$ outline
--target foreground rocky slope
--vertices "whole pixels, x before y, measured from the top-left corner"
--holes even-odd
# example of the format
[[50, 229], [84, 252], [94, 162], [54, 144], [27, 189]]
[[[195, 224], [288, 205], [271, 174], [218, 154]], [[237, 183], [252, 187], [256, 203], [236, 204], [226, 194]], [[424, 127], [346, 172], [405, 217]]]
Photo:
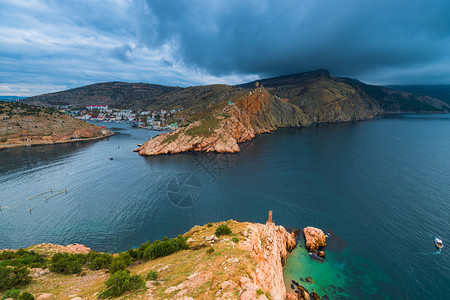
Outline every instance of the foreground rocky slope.
[[112, 134], [109, 130], [75, 119], [68, 115], [59, 112], [52, 109], [18, 103], [4, 102], [0, 102], [0, 149], [27, 146], [51, 144], [69, 142], [75, 140], [92, 139], [101, 138]]
[[[147, 261], [138, 261], [127, 268], [131, 273], [145, 275], [150, 271], [156, 271], [158, 280], [148, 280], [145, 289], [125, 294], [119, 298], [126, 299], [285, 299], [287, 295], [282, 274], [282, 269], [288, 252], [294, 248], [296, 244], [294, 233], [290, 234], [281, 226], [277, 226], [271, 222], [264, 224], [258, 224], [245, 222], [238, 222], [230, 220], [226, 222], [195, 226], [183, 236], [188, 237], [189, 250], [182, 250], [167, 256]], [[33, 293], [37, 299], [97, 299], [99, 293], [104, 287], [104, 283], [109, 275], [103, 270], [93, 271], [85, 267], [79, 275], [66, 275], [50, 272], [46, 269], [32, 269], [33, 282], [22, 289]], [[50, 255], [67, 251], [73, 253], [84, 253], [90, 249], [79, 245], [60, 246], [48, 244], [44, 244], [31, 247], [34, 251]], [[222, 224], [226, 224], [233, 232], [229, 235], [217, 237], [214, 233], [217, 227]]]

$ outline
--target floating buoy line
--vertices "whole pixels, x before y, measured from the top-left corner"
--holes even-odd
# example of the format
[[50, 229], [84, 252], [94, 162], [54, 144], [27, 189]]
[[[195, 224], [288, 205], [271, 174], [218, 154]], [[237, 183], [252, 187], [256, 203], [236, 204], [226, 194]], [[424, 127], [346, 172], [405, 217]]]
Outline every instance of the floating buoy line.
[[[30, 197], [26, 199], [28, 200], [27, 201], [39, 200], [36, 204], [32, 205], [32, 203], [28, 203], [28, 209], [31, 215], [32, 210], [39, 205], [45, 202], [47, 203], [49, 199], [68, 192], [67, 189], [56, 191], [52, 189], [48, 190], [40, 193]], [[25, 204], [17, 203], [12, 203], [14, 204], [4, 205], [0, 205], [0, 214], [2, 214], [22, 206], [25, 206]]]

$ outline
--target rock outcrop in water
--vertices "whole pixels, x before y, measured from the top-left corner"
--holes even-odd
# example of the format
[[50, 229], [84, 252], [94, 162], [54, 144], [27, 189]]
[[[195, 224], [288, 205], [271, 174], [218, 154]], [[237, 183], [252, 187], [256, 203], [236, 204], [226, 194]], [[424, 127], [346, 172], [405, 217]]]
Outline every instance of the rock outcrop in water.
[[326, 236], [321, 229], [316, 228], [312, 227], [307, 227], [303, 230], [304, 232], [306, 248], [310, 251], [313, 251], [318, 250], [320, 246], [321, 247], [326, 246]]

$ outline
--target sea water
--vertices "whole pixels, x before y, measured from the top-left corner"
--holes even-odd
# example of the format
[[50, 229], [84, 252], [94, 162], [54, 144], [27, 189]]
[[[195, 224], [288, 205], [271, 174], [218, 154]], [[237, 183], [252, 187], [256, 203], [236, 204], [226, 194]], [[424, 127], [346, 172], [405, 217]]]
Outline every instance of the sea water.
[[[302, 245], [303, 239], [299, 237], [299, 245], [289, 257], [284, 271], [289, 292], [291, 280], [295, 280], [307, 289], [332, 298], [374, 299], [444, 299], [450, 294], [450, 262], [447, 247], [438, 254], [433, 243], [434, 236], [442, 238], [445, 245], [450, 239], [450, 115], [404, 115], [353, 123], [325, 124], [298, 129], [280, 129], [276, 133], [260, 135], [254, 141], [241, 145], [242, 152], [238, 154], [211, 154], [193, 153], [152, 157], [142, 157], [131, 151], [157, 132], [112, 123], [104, 124], [116, 132], [115, 136], [100, 141], [3, 150], [0, 154], [0, 248], [16, 248], [44, 242], [63, 244], [82, 243], [98, 251], [116, 252], [126, 250], [147, 241], [180, 234], [197, 224], [233, 219], [243, 221], [266, 222], [269, 210], [273, 211], [274, 223], [293, 228], [312, 226], [320, 228], [329, 235], [325, 262], [312, 261]], [[26, 199], [50, 189], [68, 191], [46, 201], [42, 198]], [[313, 277], [314, 283], [310, 284], [300, 281], [306, 277]]]

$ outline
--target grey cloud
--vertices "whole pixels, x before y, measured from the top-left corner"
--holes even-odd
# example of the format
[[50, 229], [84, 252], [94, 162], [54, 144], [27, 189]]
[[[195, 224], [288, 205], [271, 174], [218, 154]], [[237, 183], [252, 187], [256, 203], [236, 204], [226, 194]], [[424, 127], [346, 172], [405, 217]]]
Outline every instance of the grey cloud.
[[69, 1], [39, 0], [27, 2], [4, 0], [0, 7], [0, 86], [18, 88], [22, 83], [31, 89], [36, 83], [48, 87], [64, 86], [73, 87], [96, 82], [114, 80], [137, 81], [180, 86], [214, 83], [238, 84], [250, 78], [274, 76], [308, 71], [321, 68], [330, 70], [333, 75], [354, 77], [370, 83], [385, 84], [431, 84], [450, 83], [450, 5], [447, 0], [424, 1], [420, 0], [339, 0], [251, 0], [247, 1], [227, 0], [205, 0], [175, 1], [153, 0], [117, 1], [107, 0], [98, 2], [89, 0]]
[[[156, 21], [151, 27], [160, 43], [172, 38], [178, 41], [180, 58], [189, 66], [201, 68], [212, 74], [219, 76], [234, 73], [257, 74], [269, 76], [306, 71], [317, 68], [325, 68], [336, 74], [356, 76], [369, 73], [380, 68], [407, 68], [420, 64], [426, 64], [431, 60], [442, 59], [442, 63], [449, 64], [448, 54], [450, 26], [450, 6], [447, 1], [347, 1], [296, 1], [181, 1], [177, 2], [157, 1], [146, 1]], [[144, 31], [147, 25], [144, 21], [141, 26]]]
[[120, 61], [129, 63], [131, 62], [130, 58], [132, 50], [132, 47], [129, 45], [122, 45], [114, 48], [111, 52], [113, 57], [120, 60]]

